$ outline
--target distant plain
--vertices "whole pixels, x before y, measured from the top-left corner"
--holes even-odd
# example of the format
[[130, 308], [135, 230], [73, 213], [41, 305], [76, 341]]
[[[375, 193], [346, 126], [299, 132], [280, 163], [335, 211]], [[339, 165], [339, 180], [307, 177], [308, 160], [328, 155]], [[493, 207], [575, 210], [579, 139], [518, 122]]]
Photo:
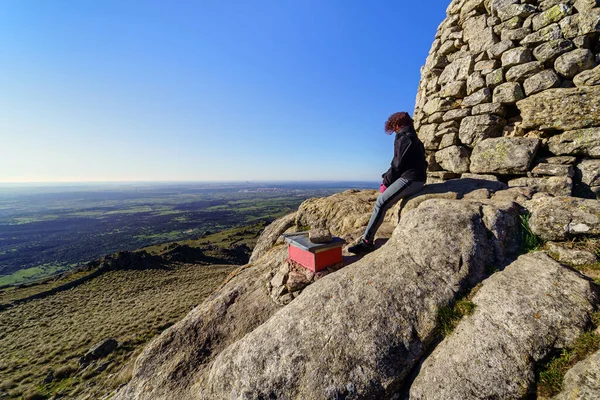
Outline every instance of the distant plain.
[[95, 259], [120, 250], [132, 250], [161, 243], [202, 238], [203, 235], [236, 227], [270, 221], [295, 209], [306, 198], [324, 196], [350, 188], [375, 188], [375, 184], [367, 182], [309, 182], [241, 183], [170, 183], [105, 184], [0, 186], [0, 287], [32, 281], [68, 270]]

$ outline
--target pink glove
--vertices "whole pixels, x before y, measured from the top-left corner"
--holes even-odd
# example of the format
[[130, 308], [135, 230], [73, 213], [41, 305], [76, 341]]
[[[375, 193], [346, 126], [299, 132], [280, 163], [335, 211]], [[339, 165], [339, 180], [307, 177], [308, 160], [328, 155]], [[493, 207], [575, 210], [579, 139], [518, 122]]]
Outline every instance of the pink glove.
[[380, 186], [380, 190], [379, 188], [380, 193], [382, 193], [388, 188], [382, 183]]

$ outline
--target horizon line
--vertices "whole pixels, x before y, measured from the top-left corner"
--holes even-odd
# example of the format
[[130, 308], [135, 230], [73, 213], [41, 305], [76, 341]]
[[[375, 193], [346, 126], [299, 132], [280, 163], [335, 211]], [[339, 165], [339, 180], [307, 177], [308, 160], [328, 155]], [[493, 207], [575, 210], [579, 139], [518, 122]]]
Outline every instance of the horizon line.
[[291, 182], [295, 183], [312, 182], [310, 183], [323, 182], [331, 183], [334, 182], [377, 182], [377, 180], [345, 179], [307, 179], [303, 180], [295, 179], [263, 179], [259, 180], [245, 179], [241, 180], [144, 180], [102, 181], [0, 181], [0, 185], [9, 185], [56, 184], [106, 184], [129, 183], [278, 183], [283, 182], [287, 183]]

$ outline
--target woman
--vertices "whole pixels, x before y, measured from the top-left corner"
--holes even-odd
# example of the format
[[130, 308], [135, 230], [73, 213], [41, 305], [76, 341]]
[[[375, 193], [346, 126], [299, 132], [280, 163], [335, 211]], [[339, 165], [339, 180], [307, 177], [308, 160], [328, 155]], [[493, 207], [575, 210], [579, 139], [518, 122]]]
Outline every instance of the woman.
[[363, 237], [357, 244], [349, 248], [349, 252], [356, 254], [368, 253], [375, 249], [374, 242], [375, 233], [383, 221], [386, 211], [403, 198], [411, 195], [421, 190], [425, 184], [427, 164], [425, 160], [425, 153], [423, 144], [416, 135], [411, 117], [405, 112], [398, 112], [391, 115], [385, 123], [385, 132], [389, 135], [396, 133], [394, 144], [394, 156], [388, 171], [382, 175], [383, 181], [379, 188], [381, 193], [377, 198], [372, 215]]

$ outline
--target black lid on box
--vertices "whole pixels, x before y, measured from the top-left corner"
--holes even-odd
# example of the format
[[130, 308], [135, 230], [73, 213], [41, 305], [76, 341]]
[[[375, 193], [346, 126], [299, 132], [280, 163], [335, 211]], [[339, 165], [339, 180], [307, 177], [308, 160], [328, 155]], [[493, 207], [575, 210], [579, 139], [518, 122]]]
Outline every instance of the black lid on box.
[[343, 246], [347, 242], [341, 238], [337, 237], [333, 237], [331, 242], [327, 243], [312, 243], [309, 239], [308, 235], [304, 234], [288, 234], [283, 236], [285, 241], [291, 245], [313, 253], [320, 251]]

